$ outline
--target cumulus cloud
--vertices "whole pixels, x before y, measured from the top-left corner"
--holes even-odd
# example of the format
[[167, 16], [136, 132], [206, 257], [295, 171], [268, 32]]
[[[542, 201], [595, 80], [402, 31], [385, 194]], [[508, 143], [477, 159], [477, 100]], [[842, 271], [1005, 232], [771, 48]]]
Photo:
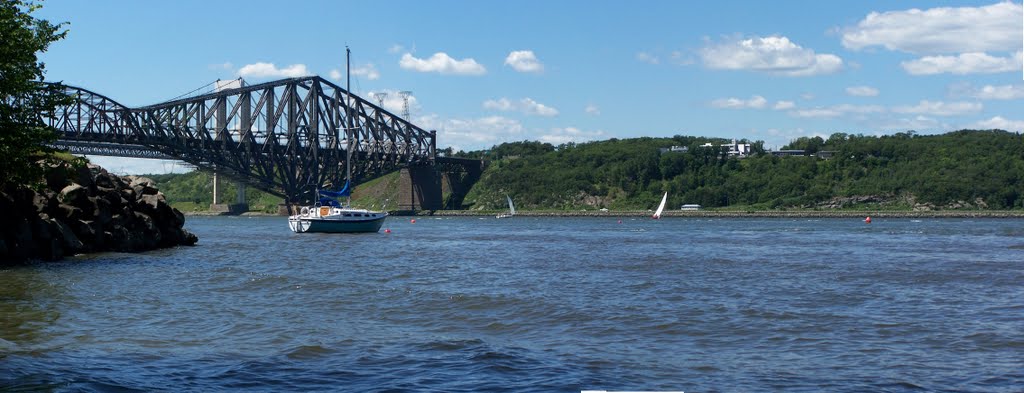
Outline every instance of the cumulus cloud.
[[492, 99], [487, 100], [483, 103], [483, 107], [487, 109], [503, 111], [518, 111], [528, 115], [547, 117], [553, 117], [558, 115], [559, 111], [556, 109], [537, 102], [530, 98], [524, 98], [514, 102], [506, 98], [501, 98], [496, 100]]
[[482, 75], [486, 73], [486, 68], [478, 63], [473, 58], [468, 58], [461, 60], [457, 60], [442, 52], [438, 52], [426, 59], [417, 58], [406, 52], [401, 58], [399, 64], [401, 68], [421, 72], [436, 72], [441, 74], [462, 75]]
[[1024, 121], [1020, 120], [1012, 120], [1006, 119], [1000, 116], [995, 116], [995, 117], [977, 122], [973, 128], [982, 129], [998, 129], [1017, 132], [1024, 131]]
[[934, 102], [926, 100], [922, 100], [917, 105], [911, 106], [898, 106], [891, 109], [896, 113], [929, 115], [932, 116], [956, 116], [977, 113], [983, 109], [983, 104], [974, 102], [953, 102], [949, 103], [941, 102]]
[[791, 101], [778, 101], [773, 107], [774, 110], [786, 110], [791, 109], [795, 107], [795, 103]]
[[789, 112], [789, 115], [800, 118], [832, 118], [850, 115], [861, 115], [881, 113], [886, 111], [884, 107], [877, 105], [859, 105], [842, 104], [826, 107], [820, 107], [794, 110]]
[[1003, 51], [1012, 51], [1022, 47], [1022, 5], [1007, 1], [990, 5], [978, 7], [940, 7], [923, 10], [917, 9], [883, 12], [871, 12], [855, 26], [845, 29], [842, 36], [842, 43], [846, 48], [857, 49], [874, 46], [880, 46], [890, 50], [921, 54]]
[[707, 46], [699, 51], [705, 66], [712, 69], [757, 71], [786, 76], [809, 76], [836, 73], [843, 68], [843, 60], [837, 56], [830, 54], [816, 54], [813, 50], [801, 47], [783, 36], [770, 36], [768, 37], [755, 37], [747, 39], [732, 39]]
[[968, 86], [963, 93], [968, 96], [979, 99], [986, 100], [1005, 100], [1024, 99], [1024, 85], [1002, 85], [998, 86], [986, 85], [979, 88], [972, 88]]
[[737, 98], [726, 98], [713, 100], [711, 103], [712, 106], [717, 108], [738, 109], [762, 109], [767, 105], [767, 101], [763, 96], [755, 95], [746, 100]]
[[523, 50], [521, 51], [512, 51], [506, 58], [504, 64], [510, 66], [515, 70], [519, 72], [539, 73], [544, 71], [544, 65], [538, 60], [533, 52], [528, 50]]
[[438, 139], [458, 150], [473, 150], [490, 147], [502, 141], [522, 139], [524, 132], [524, 128], [521, 123], [516, 120], [500, 116], [492, 116], [472, 119], [442, 118], [436, 114], [418, 118], [416, 124], [425, 129], [433, 129], [438, 131]]
[[635, 57], [638, 61], [650, 64], [656, 65], [660, 63], [659, 57], [653, 55], [646, 52], [638, 52]]
[[230, 62], [226, 62], [224, 63], [216, 64], [212, 64], [208, 65], [208, 68], [212, 70], [230, 70], [233, 68], [233, 64]]
[[579, 143], [601, 139], [607, 134], [602, 130], [586, 131], [573, 127], [566, 127], [564, 128], [552, 128], [547, 133], [540, 135], [538, 139], [542, 142], [549, 143], [553, 145], [559, 145], [571, 142], [574, 143]]
[[877, 88], [866, 86], [852, 86], [845, 89], [847, 94], [852, 96], [865, 97], [871, 97], [878, 96], [879, 92]]
[[966, 53], [955, 56], [928, 56], [910, 61], [900, 62], [903, 69], [911, 75], [930, 75], [946, 73], [962, 75], [980, 73], [997, 73], [1022, 70], [1022, 52], [1017, 52], [1013, 57], [998, 57], [978, 52]]
[[601, 113], [600, 109], [595, 105], [591, 104], [589, 104], [584, 108], [584, 112], [589, 115], [595, 116], [599, 116]]
[[365, 77], [369, 80], [376, 80], [380, 78], [380, 74], [373, 63], [369, 63], [362, 66], [358, 66], [351, 69], [352, 75], [357, 76]]
[[272, 63], [257, 62], [257, 63], [245, 65], [239, 69], [238, 74], [243, 77], [252, 78], [284, 78], [299, 77], [311, 75], [304, 64], [295, 64], [282, 68], [278, 68]]

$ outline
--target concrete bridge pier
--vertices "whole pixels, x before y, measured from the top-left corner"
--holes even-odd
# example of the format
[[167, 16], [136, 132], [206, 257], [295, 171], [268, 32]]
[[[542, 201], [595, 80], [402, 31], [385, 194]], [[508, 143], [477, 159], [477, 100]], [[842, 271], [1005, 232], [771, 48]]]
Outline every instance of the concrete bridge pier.
[[213, 174], [213, 200], [210, 206], [210, 211], [215, 213], [224, 214], [240, 214], [248, 211], [248, 207], [246, 199], [246, 184], [242, 182], [236, 182], [236, 201], [232, 204], [223, 203], [219, 197], [220, 192], [219, 177], [216, 171]]
[[402, 212], [413, 213], [423, 210], [439, 210], [443, 208], [442, 185], [442, 175], [434, 166], [414, 166], [401, 169], [399, 184], [399, 197], [397, 209]]

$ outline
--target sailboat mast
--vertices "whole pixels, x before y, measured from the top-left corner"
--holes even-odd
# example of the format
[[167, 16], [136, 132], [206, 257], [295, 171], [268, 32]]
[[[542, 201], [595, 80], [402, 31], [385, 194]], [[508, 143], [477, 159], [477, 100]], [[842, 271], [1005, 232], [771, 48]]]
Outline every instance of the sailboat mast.
[[[350, 81], [351, 77], [350, 70], [350, 49], [346, 46], [346, 117], [347, 126], [345, 130], [347, 142], [346, 151], [346, 182], [351, 188], [351, 164], [353, 143], [351, 135], [354, 131], [353, 126], [351, 106], [351, 92]], [[347, 205], [351, 207], [351, 197], [350, 194], [347, 198]]]

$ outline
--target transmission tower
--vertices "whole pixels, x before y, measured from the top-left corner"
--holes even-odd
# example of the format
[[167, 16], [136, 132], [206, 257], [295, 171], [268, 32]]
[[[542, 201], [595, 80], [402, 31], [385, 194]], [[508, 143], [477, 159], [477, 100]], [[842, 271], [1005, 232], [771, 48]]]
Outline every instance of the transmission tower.
[[409, 107], [408, 98], [412, 93], [411, 91], [400, 91], [398, 94], [402, 95], [403, 103], [403, 112], [402, 116], [407, 120], [411, 119], [410, 118], [410, 111]]
[[379, 104], [378, 106], [382, 108], [384, 107], [384, 103], [386, 96], [387, 98], [387, 93], [385, 92], [380, 92], [378, 93], [373, 93], [373, 96], [377, 99]]

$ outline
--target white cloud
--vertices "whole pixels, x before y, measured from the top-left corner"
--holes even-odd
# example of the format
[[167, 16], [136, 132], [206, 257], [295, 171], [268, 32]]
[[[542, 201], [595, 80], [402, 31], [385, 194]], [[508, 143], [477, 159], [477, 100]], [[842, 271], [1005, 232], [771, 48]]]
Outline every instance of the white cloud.
[[887, 120], [879, 124], [877, 128], [885, 130], [895, 130], [899, 131], [906, 130], [915, 130], [919, 131], [928, 130], [941, 130], [951, 128], [946, 124], [941, 122], [936, 119], [921, 115], [909, 118], [902, 118]]
[[944, 73], [959, 74], [959, 75], [981, 73], [997, 73], [1021, 70], [1022, 64], [1022, 52], [1018, 52], [1011, 57], [999, 57], [991, 56], [985, 53], [974, 52], [966, 53], [955, 56], [928, 56], [910, 61], [900, 62], [903, 69], [911, 75], [931, 75]]
[[238, 74], [243, 77], [260, 78], [269, 78], [273, 77], [280, 78], [286, 78], [299, 77], [311, 75], [304, 64], [295, 64], [279, 69], [272, 63], [257, 62], [257, 63], [245, 65], [239, 69]]
[[230, 62], [224, 62], [226, 63], [216, 64], [212, 64], [208, 66], [209, 69], [214, 70], [230, 70], [233, 68], [233, 64]]
[[878, 96], [879, 92], [877, 88], [866, 86], [852, 86], [845, 89], [847, 94], [852, 96], [867, 97], [871, 97]]
[[748, 108], [753, 109], [761, 109], [765, 107], [768, 101], [763, 97], [758, 95], [754, 95], [750, 99], [746, 100], [735, 98], [716, 99], [711, 102], [712, 106], [717, 108], [740, 109], [744, 109]]
[[591, 104], [589, 104], [584, 108], [584, 112], [589, 115], [595, 116], [599, 116], [601, 113], [600, 109], [595, 105]]
[[377, 71], [377, 67], [373, 63], [369, 62], [361, 67], [356, 67], [352, 69], [352, 75], [358, 77], [364, 77], [372, 81], [375, 81], [381, 78], [381, 73]]
[[514, 106], [512, 102], [506, 98], [501, 98], [496, 100], [490, 99], [483, 102], [483, 108], [488, 109], [503, 111], [510, 111], [514, 109]]
[[1006, 119], [1000, 116], [996, 116], [990, 119], [977, 122], [973, 128], [982, 129], [998, 129], [1016, 132], [1024, 131], [1024, 120], [1012, 120]]
[[516, 120], [500, 116], [494, 116], [472, 119], [444, 119], [435, 114], [418, 118], [416, 124], [425, 129], [438, 130], [438, 140], [457, 150], [475, 150], [489, 147], [504, 141], [523, 139], [524, 127]]
[[329, 73], [329, 77], [333, 80], [337, 81], [342, 79], [345, 76], [337, 69], [331, 69]]
[[773, 107], [774, 110], [786, 110], [791, 109], [795, 107], [795, 103], [791, 101], [778, 101]]
[[983, 109], [982, 103], [962, 102], [954, 102], [950, 103], [921, 100], [918, 105], [910, 106], [898, 106], [891, 109], [896, 113], [929, 115], [934, 116], [954, 116], [977, 113]]
[[394, 44], [388, 49], [388, 53], [395, 54], [397, 54], [405, 51], [405, 47], [399, 44]]
[[515, 70], [519, 72], [523, 72], [538, 73], [543, 72], [544, 68], [543, 64], [539, 62], [534, 53], [528, 50], [524, 50], [522, 51], [512, 51], [506, 58], [504, 64], [510, 66]]
[[841, 104], [827, 107], [820, 107], [804, 109], [799, 109], [789, 112], [789, 115], [800, 118], [831, 118], [850, 115], [861, 115], [881, 113], [886, 111], [884, 107], [876, 105], [859, 105]]
[[483, 106], [485, 109], [489, 109], [503, 111], [518, 111], [528, 115], [547, 117], [553, 117], [559, 114], [558, 110], [537, 102], [530, 98], [523, 98], [516, 103], [506, 98], [501, 98], [496, 100], [491, 99], [484, 101]]
[[438, 52], [427, 59], [421, 59], [414, 57], [409, 53], [405, 53], [402, 57], [399, 64], [404, 69], [422, 72], [436, 72], [442, 74], [467, 75], [482, 75], [486, 73], [485, 67], [481, 65], [471, 58], [467, 58], [462, 60], [457, 60], [442, 52]]
[[985, 100], [1005, 100], [1024, 99], [1024, 84], [1020, 85], [999, 85], [1001, 86], [986, 85], [977, 89], [972, 89], [966, 94], [975, 98]]
[[551, 117], [556, 116], [560, 113], [556, 109], [546, 106], [535, 101], [529, 98], [525, 98], [520, 101], [521, 108], [524, 108], [524, 112], [530, 115], [534, 115], [546, 117]]
[[660, 61], [658, 57], [654, 55], [650, 54], [646, 52], [638, 52], [635, 57], [638, 61], [650, 64], [656, 65], [660, 63]]
[[559, 145], [571, 142], [575, 143], [579, 143], [596, 140], [605, 137], [606, 133], [602, 130], [588, 131], [584, 131], [574, 127], [566, 127], [564, 128], [553, 128], [547, 133], [539, 136], [538, 140], [555, 145]]
[[842, 37], [844, 48], [859, 49], [872, 46], [881, 46], [891, 50], [920, 54], [1002, 51], [1013, 51], [1022, 47], [1022, 5], [1005, 1], [986, 6], [976, 7], [941, 7], [924, 10], [913, 9], [880, 13], [871, 12], [855, 26], [845, 30]]
[[705, 65], [713, 69], [758, 71], [787, 76], [807, 76], [836, 73], [843, 68], [843, 59], [831, 54], [816, 54], [813, 50], [804, 48], [790, 41], [786, 36], [770, 36], [745, 39], [733, 39], [700, 49], [700, 55]]

